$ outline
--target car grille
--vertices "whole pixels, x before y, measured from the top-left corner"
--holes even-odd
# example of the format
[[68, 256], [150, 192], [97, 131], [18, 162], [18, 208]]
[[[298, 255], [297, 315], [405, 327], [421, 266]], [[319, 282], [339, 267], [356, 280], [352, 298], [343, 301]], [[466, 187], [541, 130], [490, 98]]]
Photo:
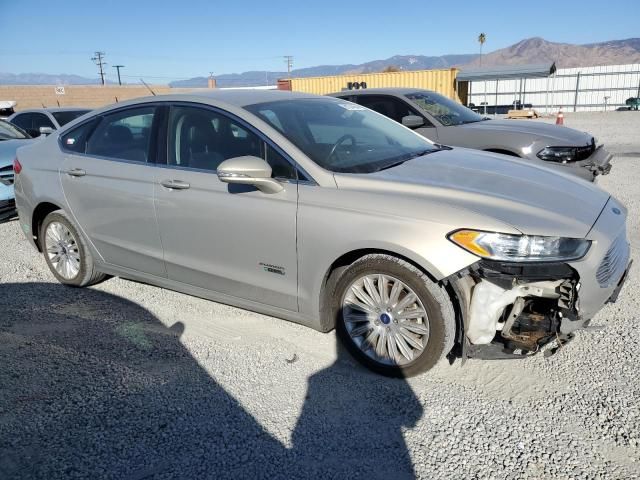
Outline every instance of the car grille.
[[607, 288], [612, 286], [617, 282], [627, 266], [630, 252], [625, 232], [615, 240], [607, 252], [596, 273], [596, 278], [601, 288]]
[[595, 139], [592, 137], [590, 145], [581, 147], [576, 147], [576, 161], [584, 160], [588, 158], [592, 155], [595, 150]]
[[14, 174], [13, 167], [14, 166], [11, 165], [0, 168], [0, 186], [3, 185], [13, 185], [14, 181]]

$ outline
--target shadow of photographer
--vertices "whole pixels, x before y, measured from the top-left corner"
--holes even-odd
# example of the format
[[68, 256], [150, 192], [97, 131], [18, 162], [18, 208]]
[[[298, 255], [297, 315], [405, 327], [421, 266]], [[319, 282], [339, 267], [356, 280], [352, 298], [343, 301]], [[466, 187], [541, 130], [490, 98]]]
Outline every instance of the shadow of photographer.
[[374, 376], [354, 364], [341, 349], [336, 363], [309, 377], [308, 394], [293, 435], [293, 449], [287, 449], [267, 431], [201, 367], [179, 340], [185, 326], [180, 321], [168, 328], [146, 309], [121, 297], [93, 289], [74, 289], [51, 283], [0, 284], [0, 412], [0, 478], [250, 478], [413, 478], [412, 464], [401, 431], [414, 425], [423, 410], [406, 381]]

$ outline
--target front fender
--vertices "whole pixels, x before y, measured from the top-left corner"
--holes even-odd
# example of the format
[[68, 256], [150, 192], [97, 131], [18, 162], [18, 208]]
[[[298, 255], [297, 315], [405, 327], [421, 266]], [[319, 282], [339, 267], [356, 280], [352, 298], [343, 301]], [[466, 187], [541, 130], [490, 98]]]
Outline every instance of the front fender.
[[[354, 252], [383, 252], [405, 258], [420, 267], [436, 281], [440, 280], [477, 262], [478, 258], [450, 242], [446, 237], [453, 229], [461, 227], [434, 221], [394, 215], [380, 211], [375, 212], [343, 208], [337, 206], [358, 204], [350, 193], [336, 190], [331, 201], [339, 204], [307, 202], [305, 192], [301, 191], [298, 215], [298, 262], [299, 270], [298, 293], [300, 313], [320, 321], [321, 294], [330, 268], [337, 260]], [[399, 206], [397, 211], [403, 211]]]

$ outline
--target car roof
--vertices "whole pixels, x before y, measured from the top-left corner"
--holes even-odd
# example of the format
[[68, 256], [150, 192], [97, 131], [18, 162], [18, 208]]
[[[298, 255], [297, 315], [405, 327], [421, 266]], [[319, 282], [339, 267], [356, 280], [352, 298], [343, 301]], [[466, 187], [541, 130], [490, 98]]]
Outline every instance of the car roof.
[[[265, 103], [274, 101], [304, 98], [323, 98], [317, 95], [281, 90], [220, 90], [213, 89], [203, 92], [198, 91], [145, 97], [145, 100], [166, 101], [177, 101], [182, 100], [200, 102], [206, 103], [212, 101], [220, 102], [239, 107], [255, 104]], [[134, 99], [132, 102], [136, 103]]]
[[387, 94], [404, 95], [412, 93], [421, 92], [427, 92], [432, 93], [432, 91], [424, 89], [419, 88], [397, 87], [391, 87], [387, 88], [370, 88], [355, 90], [345, 90], [338, 92], [333, 93], [328, 95], [334, 96], [353, 95], [382, 94]]
[[92, 109], [88, 107], [52, 107], [50, 108], [37, 108], [27, 109], [21, 110], [15, 113], [23, 113], [44, 112], [54, 113], [56, 112], [79, 111], [89, 111]]
[[120, 108], [140, 105], [157, 102], [188, 102], [208, 104], [225, 108], [235, 108], [242, 109], [249, 105], [296, 99], [326, 99], [326, 96], [322, 96], [284, 90], [230, 90], [202, 89], [203, 91], [181, 92], [135, 98], [95, 109], [92, 113], [99, 115]]

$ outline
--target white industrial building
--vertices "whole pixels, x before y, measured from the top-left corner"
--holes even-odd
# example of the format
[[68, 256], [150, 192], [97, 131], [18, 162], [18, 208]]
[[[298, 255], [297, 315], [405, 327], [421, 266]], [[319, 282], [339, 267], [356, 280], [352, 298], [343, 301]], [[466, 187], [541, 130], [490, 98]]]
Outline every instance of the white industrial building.
[[565, 111], [593, 111], [614, 110], [625, 105], [626, 98], [640, 97], [640, 64], [613, 65], [556, 69], [554, 64], [517, 67], [491, 68], [468, 71], [462, 71], [458, 76], [458, 81], [468, 81], [467, 100], [468, 105], [482, 106], [486, 103], [488, 110], [492, 111], [495, 105], [511, 105], [519, 101], [522, 105], [530, 104], [538, 111], [544, 113], [556, 112], [560, 107]]

